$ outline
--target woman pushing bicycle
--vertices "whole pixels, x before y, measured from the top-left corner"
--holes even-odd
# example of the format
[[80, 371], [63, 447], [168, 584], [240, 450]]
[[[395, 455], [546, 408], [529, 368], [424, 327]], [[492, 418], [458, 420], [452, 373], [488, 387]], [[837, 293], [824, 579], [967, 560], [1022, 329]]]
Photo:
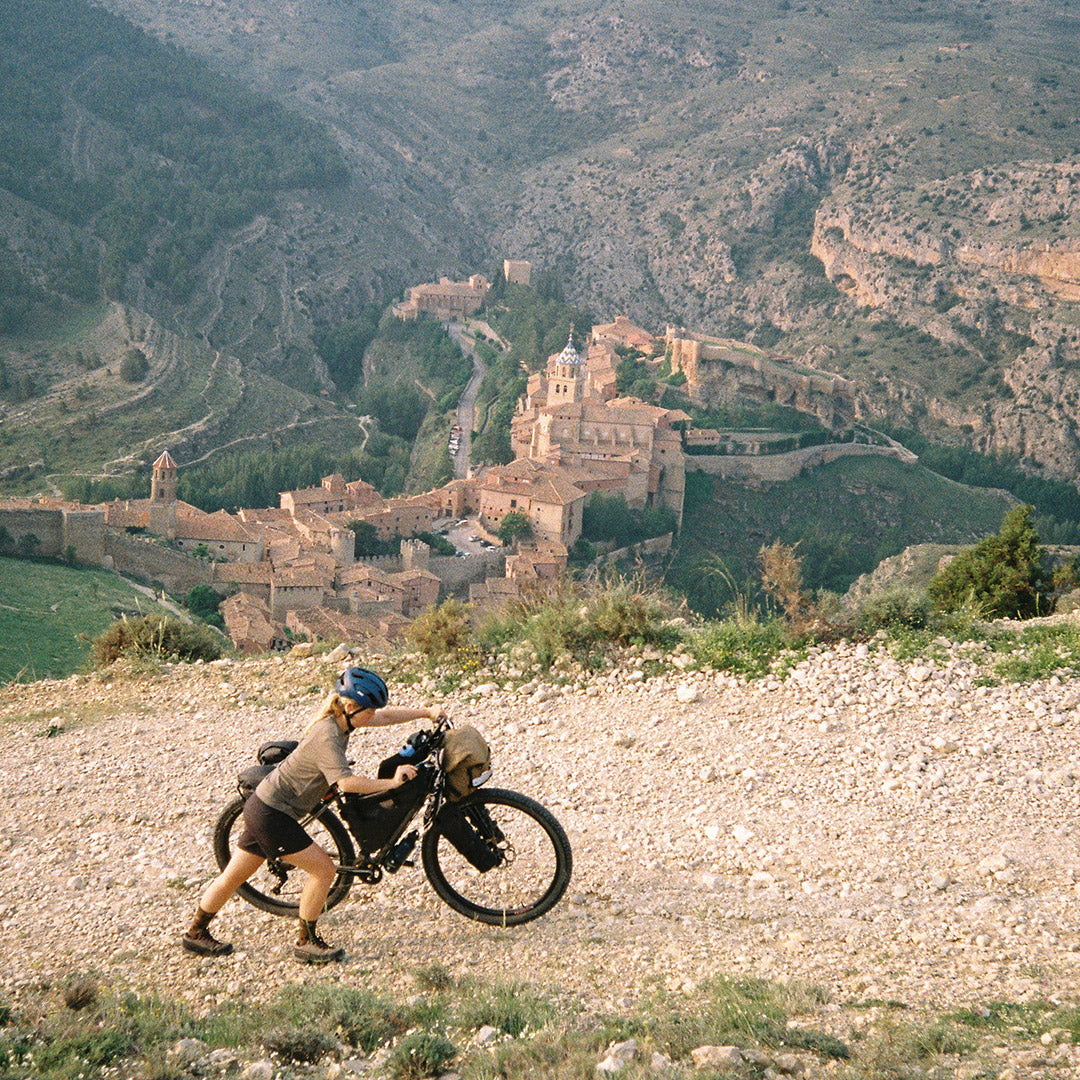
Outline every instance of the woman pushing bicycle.
[[313, 841], [300, 824], [335, 784], [340, 791], [373, 795], [394, 789], [417, 775], [414, 765], [400, 765], [390, 779], [377, 779], [354, 775], [345, 756], [349, 738], [355, 728], [385, 726], [424, 719], [439, 720], [446, 714], [438, 705], [427, 708], [387, 707], [388, 691], [385, 681], [373, 671], [352, 666], [344, 672], [294, 750], [261, 782], [243, 806], [244, 830], [226, 868], [204, 889], [193, 922], [181, 940], [184, 950], [203, 956], [222, 956], [232, 952], [232, 944], [217, 940], [210, 932], [209, 923], [235, 891], [254, 874], [266, 859], [280, 859], [309, 874], [299, 900], [299, 934], [292, 955], [304, 963], [324, 963], [342, 959], [345, 950], [328, 945], [315, 929], [337, 870], [327, 853]]

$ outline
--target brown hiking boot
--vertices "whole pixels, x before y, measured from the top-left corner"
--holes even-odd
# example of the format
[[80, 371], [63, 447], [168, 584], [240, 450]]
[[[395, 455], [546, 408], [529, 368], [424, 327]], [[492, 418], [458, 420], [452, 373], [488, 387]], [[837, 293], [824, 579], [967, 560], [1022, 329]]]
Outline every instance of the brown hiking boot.
[[182, 947], [187, 951], [200, 956], [218, 957], [230, 954], [233, 950], [232, 944], [220, 941], [214, 938], [206, 928], [197, 933], [186, 932], [181, 939]]
[[322, 964], [342, 960], [344, 956], [344, 949], [340, 947], [332, 947], [327, 944], [313, 928], [296, 943], [293, 949], [293, 957], [304, 963]]

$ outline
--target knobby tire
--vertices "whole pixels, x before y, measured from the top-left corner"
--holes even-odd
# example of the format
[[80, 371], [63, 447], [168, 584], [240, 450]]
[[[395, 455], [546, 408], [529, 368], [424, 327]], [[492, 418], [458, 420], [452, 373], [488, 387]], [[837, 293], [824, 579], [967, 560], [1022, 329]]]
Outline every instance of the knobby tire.
[[518, 792], [494, 788], [476, 791], [455, 805], [460, 808], [478, 806], [486, 810], [504, 835], [512, 856], [501, 865], [482, 873], [469, 865], [441, 833], [438, 818], [424, 836], [421, 848], [422, 866], [436, 894], [454, 910], [466, 917], [489, 925], [508, 926], [523, 924], [544, 915], [560, 900], [568, 885], [573, 865], [570, 843], [557, 819], [543, 805]]
[[[239, 887], [237, 894], [257, 908], [279, 916], [297, 917], [299, 908], [299, 891], [307, 877], [299, 868], [285, 865], [288, 877], [282, 895], [275, 895], [270, 891], [279, 882], [265, 863], [250, 879]], [[343, 823], [330, 810], [324, 810], [317, 820], [306, 827], [309, 834], [314, 833], [313, 838], [328, 854], [336, 866], [354, 864], [355, 856], [352, 841]], [[238, 796], [225, 809], [217, 821], [213, 838], [214, 853], [218, 867], [223, 870], [230, 859], [243, 828], [242, 812], [245, 800]], [[348, 894], [353, 881], [352, 875], [339, 872], [332, 885], [325, 905], [327, 909], [334, 907]]]

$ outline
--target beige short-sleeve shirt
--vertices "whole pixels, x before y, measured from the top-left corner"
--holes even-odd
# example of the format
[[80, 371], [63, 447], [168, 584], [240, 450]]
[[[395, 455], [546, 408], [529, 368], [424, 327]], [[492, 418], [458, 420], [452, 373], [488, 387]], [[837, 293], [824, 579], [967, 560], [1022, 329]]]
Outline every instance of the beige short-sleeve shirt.
[[351, 732], [341, 730], [334, 718], [326, 716], [313, 725], [293, 752], [259, 783], [255, 791], [256, 796], [263, 802], [290, 815], [299, 820], [314, 809], [334, 784], [353, 773], [346, 757], [346, 749]]

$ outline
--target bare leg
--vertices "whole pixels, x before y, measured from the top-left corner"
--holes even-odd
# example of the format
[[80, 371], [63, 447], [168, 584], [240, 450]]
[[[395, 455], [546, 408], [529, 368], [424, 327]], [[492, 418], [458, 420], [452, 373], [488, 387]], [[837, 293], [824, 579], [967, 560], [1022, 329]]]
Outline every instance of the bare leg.
[[250, 878], [264, 861], [264, 857], [240, 850], [235, 850], [228, 864], [218, 877], [211, 881], [205, 889], [199, 904], [202, 909], [209, 914], [217, 913], [238, 887]]
[[302, 891], [299, 904], [299, 919], [314, 923], [323, 913], [325, 902], [337, 873], [337, 869], [325, 851], [313, 842], [309, 847], [287, 856], [283, 856], [283, 860], [305, 871], [309, 876]]

